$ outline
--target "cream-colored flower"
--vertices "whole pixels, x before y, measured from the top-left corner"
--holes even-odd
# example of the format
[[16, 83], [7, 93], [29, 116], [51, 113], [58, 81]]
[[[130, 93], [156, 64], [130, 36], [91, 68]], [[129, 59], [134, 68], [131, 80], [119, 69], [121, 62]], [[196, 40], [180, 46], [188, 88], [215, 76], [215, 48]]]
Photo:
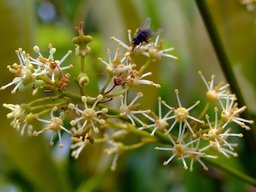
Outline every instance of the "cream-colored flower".
[[[199, 162], [205, 170], [208, 170], [207, 166], [204, 163], [201, 159], [202, 158], [218, 158], [215, 156], [209, 155], [203, 152], [207, 149], [199, 149], [199, 145], [200, 139], [193, 140], [191, 139], [186, 143], [183, 142], [185, 141], [179, 142], [175, 142], [169, 135], [169, 138], [173, 146], [171, 147], [157, 147], [154, 149], [158, 150], [169, 151], [173, 154], [172, 155], [168, 160], [164, 161], [163, 165], [167, 165], [168, 164], [176, 157], [177, 159], [182, 161], [184, 169], [188, 169], [186, 158], [190, 160], [190, 171], [194, 170], [193, 169], [193, 165], [195, 161]], [[196, 143], [196, 146], [193, 145]]]
[[77, 130], [75, 130], [75, 134], [80, 134], [87, 131], [88, 129], [92, 128], [92, 130], [96, 133], [100, 132], [99, 131], [98, 126], [97, 128], [96, 123], [103, 124], [105, 123], [105, 120], [98, 116], [101, 114], [107, 113], [107, 108], [99, 109], [96, 108], [97, 104], [101, 101], [102, 101], [103, 97], [102, 95], [98, 95], [93, 104], [90, 108], [87, 104], [87, 100], [88, 100], [86, 96], [82, 96], [82, 101], [84, 104], [84, 108], [83, 110], [74, 105], [75, 104], [70, 103], [68, 107], [76, 112], [79, 117], [78, 117], [70, 122], [71, 126], [76, 126], [77, 128]]
[[149, 47], [142, 52], [145, 56], [150, 58], [152, 61], [156, 61], [161, 59], [163, 57], [171, 58], [173, 59], [177, 59], [177, 57], [171, 54], [169, 54], [167, 53], [174, 50], [174, 48], [169, 48], [163, 49], [163, 44], [161, 41], [159, 44], [159, 39], [160, 35], [158, 34], [156, 37], [155, 41], [151, 43], [145, 45], [146, 48], [146, 46]]
[[7, 108], [11, 110], [11, 112], [7, 114], [7, 119], [12, 119], [12, 120], [10, 124], [13, 127], [18, 131], [19, 131], [22, 136], [23, 134], [24, 136], [25, 130], [27, 134], [30, 135], [32, 134], [32, 130], [33, 128], [31, 124], [31, 119], [35, 117], [35, 115], [31, 113], [29, 114], [26, 112], [25, 107], [24, 105], [4, 104], [3, 104], [3, 107]]
[[63, 75], [62, 72], [63, 71], [73, 67], [72, 65], [65, 66], [61, 66], [66, 59], [72, 52], [70, 49], [65, 56], [60, 60], [55, 60], [54, 57], [54, 53], [56, 52], [56, 48], [53, 48], [51, 44], [49, 44], [49, 56], [47, 57], [45, 57], [42, 55], [38, 46], [34, 46], [34, 50], [38, 55], [39, 56], [35, 59], [31, 57], [31, 63], [37, 66], [37, 74], [33, 75], [36, 77], [41, 75], [48, 74], [50, 77], [52, 83], [56, 82], [55, 81], [56, 75]]
[[203, 123], [203, 121], [196, 118], [190, 115], [190, 111], [197, 106], [200, 102], [201, 101], [197, 101], [195, 104], [188, 108], [183, 107], [180, 100], [179, 96], [179, 92], [176, 88], [175, 92], [178, 103], [179, 108], [174, 108], [168, 105], [164, 102], [162, 102], [166, 107], [172, 111], [173, 111], [173, 115], [167, 118], [168, 120], [170, 119], [174, 119], [174, 121], [166, 133], [169, 133], [174, 127], [178, 122], [179, 124], [179, 129], [178, 140], [182, 140], [185, 130], [185, 128], [188, 128], [193, 136], [195, 136], [195, 134], [191, 126], [188, 121], [189, 119], [193, 121], [195, 121], [199, 123]]
[[127, 103], [127, 92], [126, 90], [125, 94], [120, 96], [121, 104], [119, 110], [120, 108], [120, 115], [127, 118], [131, 121], [134, 126], [136, 125], [135, 121], [141, 125], [144, 126], [144, 123], [137, 117], [135, 116], [140, 114], [142, 115], [146, 115], [144, 114], [150, 113], [150, 110], [138, 110], [139, 103], [135, 104], [137, 100], [143, 96], [144, 95], [140, 92], [136, 94], [138, 95], [128, 104]]
[[108, 57], [108, 62], [105, 61], [101, 58], [99, 58], [99, 59], [102, 63], [106, 65], [106, 69], [111, 75], [115, 76], [120, 74], [121, 73], [130, 73], [128, 72], [132, 71], [133, 67], [135, 67], [135, 64], [131, 64], [130, 59], [129, 52], [127, 52], [123, 57], [122, 54], [120, 52], [119, 46], [116, 50], [116, 52], [113, 59], [111, 57], [110, 50], [107, 51]]
[[89, 141], [90, 140], [87, 140], [84, 136], [81, 136], [77, 137], [72, 137], [72, 142], [73, 142], [70, 148], [71, 148], [72, 152], [71, 151], [71, 156], [72, 156], [76, 159], [78, 159], [79, 156], [82, 151]]
[[10, 86], [15, 85], [15, 86], [11, 92], [12, 94], [16, 93], [17, 89], [25, 86], [25, 84], [30, 83], [34, 81], [34, 76], [38, 75], [33, 66], [29, 58], [29, 55], [24, 51], [20, 48], [19, 49], [15, 51], [17, 55], [19, 62], [19, 64], [15, 63], [11, 66], [9, 64], [7, 67], [12, 74], [13, 72], [16, 76], [11, 82], [1, 87], [0, 89], [3, 90]]
[[222, 126], [225, 127], [231, 122], [233, 122], [241, 126], [241, 127], [247, 129], [245, 130], [250, 130], [250, 127], [244, 123], [253, 124], [254, 122], [253, 120], [249, 120], [239, 117], [240, 113], [241, 113], [246, 110], [246, 106], [244, 106], [240, 108], [239, 109], [236, 102], [235, 104], [235, 100], [232, 96], [228, 96], [226, 99], [226, 103], [225, 107], [221, 100], [220, 103], [220, 104], [222, 108], [221, 117], [222, 120], [225, 124]]
[[[228, 89], [229, 88], [229, 84], [226, 84], [222, 82], [217, 85], [213, 85], [215, 84], [214, 79], [215, 78], [213, 74], [211, 77], [211, 81], [209, 82], [208, 83], [206, 79], [203, 75], [201, 71], [198, 71], [199, 74], [204, 83], [207, 88], [207, 92], [206, 94], [208, 101], [212, 102], [219, 101], [221, 99], [225, 99], [229, 96], [230, 96]], [[234, 97], [234, 95], [231, 96]]]
[[158, 116], [154, 115], [152, 117], [146, 114], [143, 114], [145, 117], [149, 119], [152, 123], [148, 125], [145, 125], [138, 129], [144, 129], [153, 128], [151, 135], [154, 135], [157, 130], [162, 131], [163, 131], [169, 126], [168, 119], [169, 121], [169, 116], [172, 112], [172, 110], [169, 110], [166, 115], [163, 116], [162, 113], [162, 101], [160, 97], [158, 99]]
[[142, 70], [136, 71], [138, 70], [132, 70], [127, 77], [126, 80], [125, 80], [128, 85], [132, 86], [143, 85], [141, 84], [148, 85], [152, 85], [158, 88], [162, 87], [159, 85], [161, 84], [157, 84], [152, 81], [144, 79], [145, 77], [153, 75], [152, 74], [152, 72], [148, 72], [143, 74]]
[[69, 134], [71, 133], [70, 131], [63, 126], [63, 120], [64, 114], [62, 113], [57, 117], [54, 116], [54, 113], [57, 109], [57, 107], [54, 107], [51, 111], [50, 116], [50, 120], [40, 119], [42, 118], [37, 118], [37, 120], [43, 123], [47, 124], [47, 126], [41, 130], [39, 131], [33, 131], [33, 135], [36, 136], [40, 135], [41, 134], [50, 130], [51, 130], [51, 138], [49, 144], [52, 145], [54, 144], [53, 140], [55, 133], [57, 133], [59, 141], [59, 145], [62, 149], [63, 145], [62, 141], [61, 130], [62, 130]]

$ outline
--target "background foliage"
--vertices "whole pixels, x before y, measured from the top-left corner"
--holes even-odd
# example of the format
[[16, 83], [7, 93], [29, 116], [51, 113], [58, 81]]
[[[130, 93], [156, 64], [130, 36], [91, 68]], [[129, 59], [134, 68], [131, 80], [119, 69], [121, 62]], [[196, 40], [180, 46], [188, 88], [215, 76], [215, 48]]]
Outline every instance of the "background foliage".
[[[189, 104], [198, 99], [204, 92], [203, 84], [197, 74], [197, 70], [202, 70], [207, 75], [215, 74], [217, 79], [225, 80], [219, 64], [194, 1], [180, 0], [143, 0], [54, 0], [48, 1], [16, 0], [0, 1], [0, 11], [2, 15], [0, 22], [1, 85], [5, 84], [13, 78], [6, 69], [6, 65], [18, 62], [14, 50], [20, 47], [30, 52], [34, 45], [38, 45], [47, 52], [48, 43], [52, 43], [57, 49], [60, 56], [65, 54], [68, 49], [74, 50], [71, 40], [75, 33], [74, 27], [81, 21], [85, 21], [85, 31], [94, 37], [94, 41], [90, 44], [93, 51], [87, 59], [88, 66], [87, 71], [91, 80], [88, 93], [94, 93], [97, 88], [97, 81], [102, 72], [102, 65], [97, 61], [98, 57], [106, 57], [105, 52], [107, 48], [113, 49], [116, 44], [109, 38], [114, 35], [120, 39], [126, 39], [128, 28], [135, 30], [144, 18], [151, 17], [153, 30], [160, 28], [164, 29], [162, 37], [169, 46], [174, 46], [179, 60], [174, 62], [163, 59], [159, 65], [154, 65], [150, 70], [155, 72], [153, 78], [163, 86], [159, 91], [153, 88], [142, 89], [146, 96], [143, 104], [150, 108], [154, 108], [159, 94], [170, 103], [175, 104], [173, 89], [179, 88], [184, 101]], [[199, 167], [192, 173], [184, 170], [174, 164], [164, 167], [162, 165], [163, 154], [156, 153], [151, 145], [121, 156], [116, 172], [111, 172], [109, 168], [111, 161], [104, 153], [101, 147], [97, 146], [87, 147], [77, 161], [69, 156], [68, 139], [65, 149], [51, 148], [43, 137], [22, 137], [14, 129], [9, 126], [9, 121], [5, 118], [8, 110], [1, 108], [0, 145], [0, 191], [134, 191], [238, 191], [253, 191], [253, 187], [228, 174], [213, 166], [207, 173]], [[256, 108], [256, 64], [256, 38], [255, 10], [250, 12], [237, 0], [208, 0], [207, 2], [239, 83], [249, 111], [255, 116]], [[240, 158], [218, 159], [221, 163], [230, 165], [256, 178], [255, 154], [248, 149], [245, 144], [240, 143], [239, 150]], [[10, 91], [1, 91], [1, 103], [19, 103], [24, 102], [33, 96], [19, 93], [10, 97]], [[69, 62], [76, 64], [76, 58], [72, 57]]]

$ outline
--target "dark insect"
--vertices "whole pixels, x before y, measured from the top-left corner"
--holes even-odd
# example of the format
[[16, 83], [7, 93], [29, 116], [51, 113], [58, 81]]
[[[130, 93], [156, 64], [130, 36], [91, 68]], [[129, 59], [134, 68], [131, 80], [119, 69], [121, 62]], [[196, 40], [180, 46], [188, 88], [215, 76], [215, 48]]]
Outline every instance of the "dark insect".
[[132, 40], [131, 47], [132, 47], [132, 51], [134, 50], [136, 46], [141, 45], [143, 43], [148, 43], [148, 41], [152, 36], [152, 32], [150, 28], [151, 20], [149, 17], [147, 18], [143, 21], [143, 22], [141, 26], [137, 31], [135, 35]]

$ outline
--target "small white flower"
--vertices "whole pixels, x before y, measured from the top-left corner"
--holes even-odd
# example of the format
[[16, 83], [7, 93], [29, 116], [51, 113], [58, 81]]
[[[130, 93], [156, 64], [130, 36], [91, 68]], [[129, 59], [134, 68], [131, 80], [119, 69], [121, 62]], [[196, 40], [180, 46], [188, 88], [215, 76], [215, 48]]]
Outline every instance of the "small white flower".
[[31, 135], [33, 127], [32, 126], [29, 121], [31, 118], [32, 114], [27, 114], [27, 112], [23, 109], [21, 105], [7, 104], [3, 104], [3, 107], [10, 109], [13, 112], [8, 113], [7, 116], [8, 119], [13, 119], [10, 124], [13, 127], [18, 131], [20, 131], [20, 134], [23, 135], [24, 135], [25, 131], [27, 131], [27, 134], [30, 135]]
[[135, 65], [133, 64], [131, 64], [130, 59], [129, 52], [127, 52], [122, 58], [119, 47], [118, 49], [117, 47], [116, 52], [114, 57], [112, 60], [110, 53], [111, 53], [109, 49], [107, 52], [108, 56], [108, 62], [105, 61], [101, 58], [98, 59], [102, 62], [102, 63], [106, 65], [106, 68], [109, 73], [114, 76], [117, 75], [119, 75], [121, 73], [130, 72]]
[[116, 142], [112, 140], [108, 140], [106, 143], [110, 146], [109, 148], [105, 149], [105, 151], [108, 155], [112, 155], [113, 153], [113, 158], [111, 166], [111, 170], [114, 171], [116, 170], [117, 162], [118, 159], [120, 154], [123, 150], [123, 144], [120, 142]]
[[195, 104], [188, 108], [183, 107], [180, 100], [178, 91], [176, 88], [175, 92], [179, 107], [178, 108], [174, 108], [168, 105], [164, 102], [162, 102], [167, 108], [174, 112], [174, 114], [166, 119], [175, 119], [174, 121], [166, 133], [169, 133], [174, 127], [178, 122], [179, 124], [179, 131], [178, 140], [182, 140], [185, 130], [186, 126], [189, 129], [193, 136], [195, 136], [195, 134], [193, 130], [188, 121], [188, 119], [190, 119], [199, 123], [203, 123], [203, 121], [196, 118], [190, 115], [190, 111], [197, 106], [200, 102], [201, 101], [197, 101]]
[[[215, 86], [214, 83], [214, 75], [211, 76], [211, 80], [212, 81], [208, 82], [207, 81], [203, 75], [201, 71], [198, 72], [200, 76], [207, 88], [207, 92], [206, 94], [208, 101], [213, 102], [217, 101], [221, 99], [226, 99], [229, 95], [230, 97], [229, 91], [228, 93], [229, 84], [226, 84], [222, 82]], [[234, 95], [231, 96], [234, 97]]]
[[45, 128], [39, 131], [33, 131], [33, 135], [36, 136], [40, 135], [40, 134], [50, 130], [52, 131], [51, 138], [49, 143], [52, 145], [54, 144], [53, 139], [55, 133], [59, 134], [58, 135], [58, 138], [60, 143], [59, 145], [62, 149], [63, 145], [61, 135], [61, 129], [69, 134], [70, 134], [70, 131], [66, 129], [63, 125], [63, 113], [61, 113], [59, 117], [55, 117], [53, 113], [58, 109], [56, 107], [51, 110], [50, 118], [52, 119], [48, 120], [42, 119], [41, 118], [37, 118], [37, 120], [43, 123], [45, 123], [48, 125]]
[[143, 84], [146, 85], [152, 85], [158, 88], [162, 87], [160, 85], [155, 83], [152, 81], [144, 79], [145, 77], [153, 75], [152, 74], [152, 72], [148, 72], [143, 74], [143, 72], [141, 72], [145, 69], [142, 69], [138, 71], [136, 70], [132, 70], [129, 74], [126, 79], [126, 83], [131, 86], [135, 86]]
[[49, 44], [49, 57], [47, 58], [42, 55], [38, 46], [36, 46], [34, 47], [34, 51], [38, 54], [38, 58], [35, 59], [31, 57], [31, 63], [37, 66], [38, 67], [37, 70], [38, 73], [34, 75], [35, 77], [38, 76], [46, 74], [49, 74], [50, 76], [51, 82], [54, 83], [55, 81], [55, 76], [59, 74], [63, 75], [62, 74], [62, 71], [66, 70], [74, 66], [71, 65], [65, 66], [62, 67], [61, 65], [72, 52], [70, 49], [65, 56], [60, 60], [55, 60], [54, 57], [54, 53], [56, 52], [56, 48], [53, 48], [51, 44]]
[[231, 122], [233, 122], [239, 125], [247, 130], [250, 130], [250, 127], [244, 123], [253, 124], [254, 122], [253, 120], [249, 120], [239, 117], [239, 114], [246, 110], [246, 106], [244, 106], [240, 108], [237, 107], [237, 103], [235, 103], [235, 99], [231, 96], [228, 96], [226, 99], [226, 103], [225, 107], [224, 105], [220, 100], [220, 104], [222, 108], [221, 117], [221, 119], [226, 123], [222, 126], [225, 127], [226, 127], [227, 124]]
[[80, 137], [72, 137], [72, 141], [73, 143], [70, 148], [72, 149], [72, 151], [71, 156], [72, 156], [76, 159], [77, 159], [82, 151], [89, 141], [83, 136], [78, 136]]
[[163, 49], [162, 43], [163, 42], [159, 43], [159, 39], [160, 35], [158, 34], [156, 37], [155, 41], [146, 45], [145, 46], [149, 47], [143, 51], [143, 55], [150, 58], [154, 61], [159, 60], [163, 57], [169, 57], [167, 58], [177, 59], [177, 57], [170, 54], [166, 53], [174, 50], [174, 48], [169, 48]]
[[129, 118], [129, 119], [132, 123], [132, 125], [136, 125], [135, 121], [139, 123], [140, 125], [144, 126], [144, 124], [136, 115], [140, 114], [146, 116], [144, 115], [150, 112], [150, 110], [138, 110], [139, 103], [135, 104], [136, 101], [144, 95], [140, 92], [136, 94], [138, 95], [128, 104], [127, 103], [127, 92], [126, 90], [125, 94], [120, 96], [121, 101], [120, 110], [120, 115], [123, 117]]
[[171, 147], [155, 147], [156, 150], [170, 151], [172, 152], [172, 156], [167, 160], [163, 162], [163, 165], [166, 165], [170, 163], [175, 157], [180, 160], [182, 161], [184, 169], [188, 169], [188, 167], [185, 158], [186, 158], [188, 154], [195, 154], [196, 152], [190, 150], [188, 146], [195, 142], [197, 141], [195, 140], [193, 140], [186, 144], [183, 141], [182, 143], [180, 142], [176, 143], [171, 137], [170, 135], [169, 138], [173, 146]]
[[[194, 162], [195, 161], [199, 162], [203, 167], [206, 170], [208, 170], [207, 166], [205, 165], [201, 159], [202, 158], [217, 158], [216, 156], [208, 155], [203, 152], [204, 151], [207, 149], [199, 149], [199, 144], [200, 140], [199, 139], [193, 140], [191, 139], [188, 143], [184, 143], [184, 141], [180, 142], [175, 142], [169, 135], [169, 138], [173, 146], [174, 147], [158, 147], [154, 148], [157, 150], [170, 151], [172, 152], [172, 155], [168, 160], [164, 161], [163, 165], [167, 165], [168, 164], [176, 157], [177, 159], [182, 161], [184, 169], [188, 169], [186, 159], [190, 159], [190, 171], [192, 171]], [[194, 143], [196, 143], [197, 141], [196, 147], [194, 147]]]
[[192, 143], [191, 148], [191, 150], [195, 152], [196, 153], [192, 153], [188, 155], [188, 157], [190, 160], [190, 171], [193, 171], [193, 165], [195, 161], [199, 162], [204, 169], [205, 170], [206, 170], [207, 172], [208, 168], [205, 164], [201, 159], [202, 158], [209, 158], [216, 159], [217, 157], [218, 156], [209, 155], [203, 152], [208, 148], [203, 148], [199, 149], [200, 140], [199, 138], [196, 144], [196, 146], [193, 146], [194, 143]]
[[104, 108], [100, 110], [96, 109], [97, 104], [103, 99], [103, 96], [102, 95], [98, 95], [92, 106], [93, 107], [88, 107], [87, 102], [87, 97], [83, 96], [81, 97], [82, 101], [84, 104], [84, 110], [79, 109], [78, 107], [73, 104], [69, 104], [69, 108], [72, 110], [76, 110], [74, 111], [80, 116], [70, 122], [71, 126], [77, 126], [78, 129], [75, 132], [75, 134], [80, 134], [87, 131], [91, 126], [92, 128], [92, 130], [96, 133], [100, 132], [99, 131], [98, 126], [97, 128], [96, 123], [103, 124], [105, 123], [105, 120], [100, 118], [99, 115], [102, 114], [107, 113], [107, 108]]
[[162, 131], [166, 129], [166, 128], [169, 124], [168, 125], [169, 116], [172, 112], [172, 110], [169, 110], [167, 114], [164, 116], [162, 116], [162, 101], [160, 97], [158, 99], [158, 116], [155, 115], [152, 117], [146, 114], [142, 114], [145, 116], [152, 122], [152, 124], [146, 125], [140, 128], [140, 129], [144, 129], [153, 128], [151, 135], [154, 135], [157, 130], [158, 130]]
[[11, 82], [1, 87], [1, 90], [3, 90], [10, 86], [15, 85], [15, 86], [11, 92], [12, 94], [16, 93], [17, 89], [22, 87], [26, 84], [24, 83], [29, 83], [33, 81], [33, 77], [38, 74], [34, 71], [34, 68], [29, 59], [29, 57], [27, 53], [20, 48], [19, 49], [15, 51], [17, 55], [19, 62], [19, 64], [15, 63], [11, 66], [8, 65], [7, 67], [12, 74], [13, 72], [16, 76]]

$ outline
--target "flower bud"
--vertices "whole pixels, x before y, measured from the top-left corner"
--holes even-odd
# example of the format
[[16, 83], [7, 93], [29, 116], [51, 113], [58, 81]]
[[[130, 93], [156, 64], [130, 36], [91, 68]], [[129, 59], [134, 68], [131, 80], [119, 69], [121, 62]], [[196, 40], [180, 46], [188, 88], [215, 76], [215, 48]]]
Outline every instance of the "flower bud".
[[77, 78], [77, 79], [79, 86], [84, 87], [88, 85], [89, 83], [89, 78], [87, 74], [81, 73], [80, 73]]

